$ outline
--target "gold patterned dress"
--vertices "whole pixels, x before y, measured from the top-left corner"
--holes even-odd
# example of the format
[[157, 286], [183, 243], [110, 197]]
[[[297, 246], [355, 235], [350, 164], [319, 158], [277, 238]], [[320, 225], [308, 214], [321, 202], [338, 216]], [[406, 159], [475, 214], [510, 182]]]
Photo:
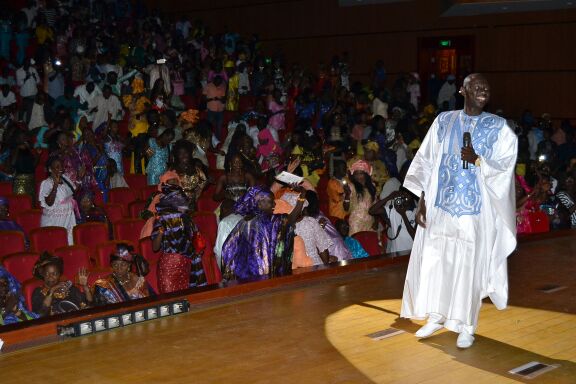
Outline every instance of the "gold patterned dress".
[[366, 188], [361, 196], [357, 194], [356, 189], [352, 183], [350, 186], [351, 192], [350, 196], [349, 225], [350, 226], [349, 237], [359, 232], [366, 231], [374, 231], [374, 217], [369, 214], [369, 209], [374, 202], [374, 201]]

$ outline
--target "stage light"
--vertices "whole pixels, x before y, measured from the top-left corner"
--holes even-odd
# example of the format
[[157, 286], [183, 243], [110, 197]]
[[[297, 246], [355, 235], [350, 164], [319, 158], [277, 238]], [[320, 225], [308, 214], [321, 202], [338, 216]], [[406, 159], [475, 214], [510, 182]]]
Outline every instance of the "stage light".
[[145, 314], [145, 310], [141, 310], [134, 312], [134, 321], [135, 323], [142, 322], [146, 320]]
[[64, 325], [58, 325], [57, 331], [60, 336], [69, 336], [76, 337], [90, 334], [146, 321], [187, 312], [189, 311], [190, 305], [187, 300], [183, 300], [159, 305], [124, 313], [115, 314], [93, 320], [85, 321]]

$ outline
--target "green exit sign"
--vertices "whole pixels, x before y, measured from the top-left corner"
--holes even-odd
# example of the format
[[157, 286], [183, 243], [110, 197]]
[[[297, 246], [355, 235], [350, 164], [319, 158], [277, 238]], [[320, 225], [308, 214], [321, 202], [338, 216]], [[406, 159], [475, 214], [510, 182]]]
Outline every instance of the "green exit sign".
[[440, 40], [439, 43], [440, 47], [450, 47], [451, 45], [451, 40]]

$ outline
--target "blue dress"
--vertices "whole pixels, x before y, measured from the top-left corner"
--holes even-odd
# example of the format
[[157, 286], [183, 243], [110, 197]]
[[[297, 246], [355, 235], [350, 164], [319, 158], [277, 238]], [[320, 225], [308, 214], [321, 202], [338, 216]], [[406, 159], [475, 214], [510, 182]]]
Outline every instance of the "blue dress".
[[169, 153], [169, 147], [160, 147], [157, 143], [156, 139], [150, 138], [148, 143], [150, 148], [153, 150], [153, 154], [150, 158], [148, 164], [146, 168], [147, 178], [148, 185], [155, 185], [159, 184], [161, 174], [166, 173]]
[[122, 158], [122, 151], [124, 146], [122, 142], [113, 138], [109, 136], [108, 141], [104, 143], [104, 148], [107, 155], [111, 159], [115, 160], [117, 166], [117, 170], [119, 174], [124, 175], [123, 165]]

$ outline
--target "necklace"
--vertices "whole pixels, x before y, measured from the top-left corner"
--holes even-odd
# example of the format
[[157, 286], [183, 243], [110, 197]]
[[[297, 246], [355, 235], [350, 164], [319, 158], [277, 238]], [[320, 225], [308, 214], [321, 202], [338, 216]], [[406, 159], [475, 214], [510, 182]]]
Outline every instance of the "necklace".
[[130, 282], [131, 278], [130, 279], [130, 274], [127, 274], [125, 279], [121, 279], [118, 275], [114, 274], [114, 276], [122, 286], [123, 286]]

